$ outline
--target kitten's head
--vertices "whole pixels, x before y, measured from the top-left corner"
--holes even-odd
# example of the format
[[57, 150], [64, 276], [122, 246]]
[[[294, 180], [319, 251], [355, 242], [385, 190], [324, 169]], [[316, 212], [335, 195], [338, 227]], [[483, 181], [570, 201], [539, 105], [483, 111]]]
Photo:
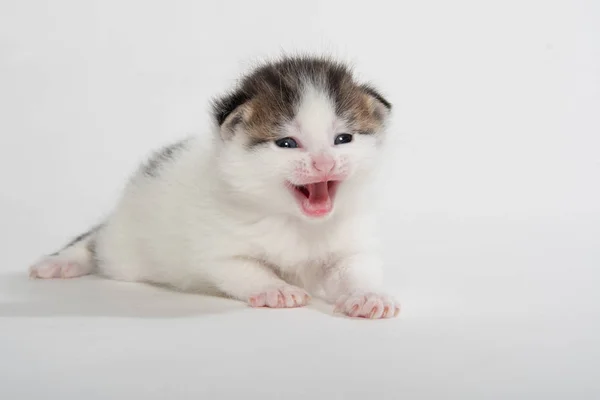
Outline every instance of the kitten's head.
[[213, 110], [222, 141], [219, 156], [219, 173], [230, 190], [249, 203], [266, 207], [274, 213], [287, 213], [313, 220], [323, 219], [333, 212], [350, 206], [361, 192], [361, 188], [368, 180], [378, 155], [384, 128], [391, 106], [374, 88], [355, 82], [351, 72], [345, 65], [324, 58], [292, 57], [264, 65], [243, 78], [235, 91], [214, 101]]

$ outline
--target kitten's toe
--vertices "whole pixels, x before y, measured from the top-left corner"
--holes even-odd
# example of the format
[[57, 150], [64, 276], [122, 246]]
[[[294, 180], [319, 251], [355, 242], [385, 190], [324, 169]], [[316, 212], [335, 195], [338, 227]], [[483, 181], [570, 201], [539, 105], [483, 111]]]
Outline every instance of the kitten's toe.
[[398, 316], [400, 309], [399, 303], [391, 297], [383, 294], [371, 293], [354, 293], [354, 294], [342, 296], [336, 303], [334, 311], [343, 313], [351, 317], [375, 319], [391, 318]]
[[253, 307], [286, 308], [300, 307], [307, 304], [310, 298], [309, 294], [303, 289], [291, 285], [287, 286], [269, 289], [252, 295], [248, 300], [249, 305]]

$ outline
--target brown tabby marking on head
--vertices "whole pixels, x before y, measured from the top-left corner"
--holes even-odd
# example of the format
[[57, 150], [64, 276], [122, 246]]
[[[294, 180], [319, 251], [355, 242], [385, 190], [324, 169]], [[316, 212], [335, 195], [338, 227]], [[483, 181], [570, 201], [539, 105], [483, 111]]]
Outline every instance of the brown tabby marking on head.
[[283, 124], [293, 120], [305, 89], [310, 85], [323, 91], [331, 98], [338, 116], [346, 121], [353, 133], [374, 134], [381, 129], [391, 109], [391, 104], [371, 86], [358, 84], [354, 79], [350, 69], [346, 65], [326, 58], [312, 57], [286, 57], [281, 60], [264, 64], [243, 78], [237, 88], [227, 95], [213, 101], [213, 115], [223, 134], [225, 139], [232, 137], [240, 125], [249, 137], [251, 145], [262, 143], [276, 139]]

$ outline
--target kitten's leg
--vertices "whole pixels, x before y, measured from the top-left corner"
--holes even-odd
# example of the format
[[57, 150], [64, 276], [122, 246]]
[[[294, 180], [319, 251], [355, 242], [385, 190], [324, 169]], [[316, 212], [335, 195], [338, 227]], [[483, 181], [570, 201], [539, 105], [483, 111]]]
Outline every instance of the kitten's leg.
[[30, 267], [29, 272], [30, 278], [49, 279], [58, 278], [63, 279], [80, 277], [92, 273], [94, 267], [91, 261], [82, 258], [77, 258], [62, 254], [57, 254], [44, 257]]
[[289, 284], [282, 280], [268, 267], [255, 260], [240, 258], [233, 258], [214, 266], [214, 270], [209, 271], [217, 288], [225, 294], [234, 298], [247, 302], [250, 306], [255, 307], [288, 308], [305, 306], [310, 298], [305, 290]]
[[357, 317], [377, 319], [382, 318], [391, 318], [397, 316], [400, 310], [400, 305], [394, 298], [381, 291], [381, 270], [378, 260], [369, 253], [355, 255], [339, 261], [336, 265], [332, 266], [326, 271], [322, 285], [327, 299], [331, 302], [335, 302], [335, 310], [352, 317]]
[[90, 274], [94, 271], [96, 265], [95, 256], [95, 245], [98, 226], [79, 236], [57, 253], [44, 257], [29, 268], [29, 274], [31, 278], [47, 279], [58, 278], [64, 279], [77, 277]]

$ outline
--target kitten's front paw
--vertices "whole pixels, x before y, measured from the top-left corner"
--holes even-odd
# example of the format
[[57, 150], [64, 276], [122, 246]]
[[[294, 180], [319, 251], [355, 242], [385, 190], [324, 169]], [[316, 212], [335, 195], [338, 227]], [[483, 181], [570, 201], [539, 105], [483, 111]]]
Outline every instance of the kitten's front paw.
[[289, 285], [290, 286], [285, 286], [271, 289], [252, 295], [248, 300], [249, 305], [253, 307], [287, 308], [300, 307], [306, 305], [310, 298], [309, 294], [301, 288]]
[[389, 318], [396, 317], [400, 311], [400, 305], [396, 300], [389, 296], [383, 294], [371, 293], [353, 293], [355, 294], [346, 295], [339, 298], [336, 303], [334, 312], [340, 312], [352, 317], [368, 318], [373, 319]]

